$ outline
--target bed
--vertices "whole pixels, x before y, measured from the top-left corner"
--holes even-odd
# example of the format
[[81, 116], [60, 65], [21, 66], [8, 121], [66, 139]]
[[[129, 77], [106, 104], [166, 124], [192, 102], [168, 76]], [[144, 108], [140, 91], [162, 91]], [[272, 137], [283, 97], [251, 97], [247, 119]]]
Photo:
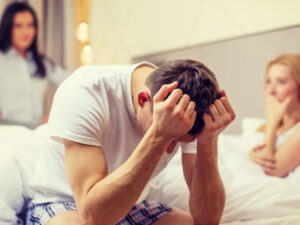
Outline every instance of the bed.
[[[293, 171], [288, 177], [284, 179], [266, 176], [259, 167], [250, 162], [247, 154], [250, 148], [260, 141], [261, 134], [255, 132], [255, 128], [265, 120], [258, 118], [247, 118], [242, 121], [243, 132], [239, 135], [222, 134], [219, 139], [219, 167], [226, 192], [226, 202], [221, 225], [277, 225], [300, 224], [300, 170]], [[52, 141], [44, 134], [47, 129], [47, 124], [33, 130], [20, 126], [6, 126], [0, 125], [0, 225], [22, 224], [21, 218], [25, 216], [22, 213], [28, 199], [28, 183], [30, 180], [32, 172], [35, 168], [35, 164], [44, 148]], [[171, 206], [179, 209], [188, 210], [187, 202], [188, 196], [188, 191], [182, 174], [180, 154], [176, 154], [165, 170], [154, 179], [150, 186], [152, 190], [147, 198], [158, 199]]]

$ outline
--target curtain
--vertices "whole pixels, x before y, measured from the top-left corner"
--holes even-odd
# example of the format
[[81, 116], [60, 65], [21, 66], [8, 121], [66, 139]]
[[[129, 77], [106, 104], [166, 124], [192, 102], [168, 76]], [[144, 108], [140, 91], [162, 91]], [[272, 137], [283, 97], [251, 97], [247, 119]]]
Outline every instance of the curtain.
[[51, 58], [57, 63], [66, 67], [69, 71], [73, 71], [79, 64], [78, 59], [78, 53], [77, 42], [75, 36], [76, 24], [75, 5], [75, 1], [65, 0], [44, 0], [43, 11], [43, 38], [44, 50], [45, 54]]

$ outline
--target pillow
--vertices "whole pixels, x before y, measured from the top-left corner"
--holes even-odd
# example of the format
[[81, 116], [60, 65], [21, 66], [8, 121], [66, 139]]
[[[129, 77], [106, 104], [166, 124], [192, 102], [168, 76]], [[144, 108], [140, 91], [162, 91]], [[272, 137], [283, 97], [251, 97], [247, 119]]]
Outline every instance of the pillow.
[[241, 124], [242, 122], [242, 134], [250, 132], [255, 132], [259, 126], [265, 123], [266, 121], [266, 119], [257, 117], [245, 117], [244, 119], [243, 117]]

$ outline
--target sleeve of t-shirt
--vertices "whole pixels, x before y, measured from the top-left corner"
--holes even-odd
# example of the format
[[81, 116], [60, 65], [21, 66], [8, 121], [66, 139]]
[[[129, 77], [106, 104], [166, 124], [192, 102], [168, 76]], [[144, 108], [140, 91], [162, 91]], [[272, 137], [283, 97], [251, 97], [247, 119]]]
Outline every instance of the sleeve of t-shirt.
[[101, 103], [95, 96], [91, 90], [79, 84], [69, 83], [63, 83], [58, 89], [55, 95], [49, 119], [50, 135], [54, 140], [61, 142], [66, 139], [80, 143], [90, 145], [102, 147], [101, 137], [105, 131], [107, 117], [107, 113], [101, 105]]
[[182, 153], [191, 154], [196, 154], [197, 150], [197, 140], [195, 139], [194, 141], [185, 143], [186, 142], [182, 142], [181, 145]]

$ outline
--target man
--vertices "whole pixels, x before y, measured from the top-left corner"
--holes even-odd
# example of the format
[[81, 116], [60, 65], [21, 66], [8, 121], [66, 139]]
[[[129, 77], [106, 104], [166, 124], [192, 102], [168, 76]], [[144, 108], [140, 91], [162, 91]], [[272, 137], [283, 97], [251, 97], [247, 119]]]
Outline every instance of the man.
[[[72, 224], [96, 225], [131, 224], [177, 225], [208, 224], [218, 224], [222, 214], [225, 199], [223, 186], [218, 172], [217, 161], [217, 136], [234, 119], [235, 115], [224, 92], [219, 90], [214, 74], [201, 63], [190, 60], [176, 60], [165, 64], [158, 68], [148, 62], [127, 66], [86, 66], [79, 69], [60, 86], [55, 97], [50, 117], [50, 131], [53, 138], [64, 143], [65, 153], [65, 164], [67, 176], [64, 175], [64, 166], [58, 169], [58, 162], [63, 163], [63, 151], [54, 151], [46, 157], [42, 165], [47, 168], [50, 177], [37, 179], [40, 183], [36, 182], [34, 199], [29, 212], [29, 224], [45, 224], [49, 225]], [[181, 143], [184, 174], [190, 191], [190, 213], [172, 209], [165, 205], [146, 198], [147, 182], [164, 168], [177, 149], [178, 143]]]

